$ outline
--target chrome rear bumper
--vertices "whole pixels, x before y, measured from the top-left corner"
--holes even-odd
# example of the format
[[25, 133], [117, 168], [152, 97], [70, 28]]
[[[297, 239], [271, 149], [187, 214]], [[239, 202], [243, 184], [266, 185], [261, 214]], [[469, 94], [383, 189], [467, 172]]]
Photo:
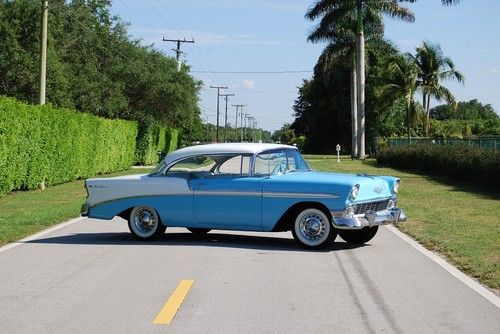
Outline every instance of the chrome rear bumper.
[[361, 229], [365, 227], [370, 227], [389, 224], [403, 222], [407, 220], [407, 216], [403, 210], [398, 208], [394, 208], [381, 211], [377, 212], [367, 213], [363, 215], [358, 215], [350, 217], [342, 217], [336, 218], [333, 214], [333, 223], [334, 227], [338, 229], [349, 230], [356, 230]]

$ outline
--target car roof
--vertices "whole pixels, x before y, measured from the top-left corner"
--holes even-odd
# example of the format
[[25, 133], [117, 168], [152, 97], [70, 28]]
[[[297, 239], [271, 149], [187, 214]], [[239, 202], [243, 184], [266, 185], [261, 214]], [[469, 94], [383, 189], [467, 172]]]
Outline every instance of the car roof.
[[296, 149], [296, 147], [287, 145], [279, 144], [251, 143], [219, 143], [215, 144], [209, 144], [192, 146], [179, 149], [168, 154], [164, 159], [164, 161], [167, 165], [182, 158], [192, 156], [214, 154], [231, 154], [235, 153], [246, 154], [255, 154], [263, 151], [275, 149]]

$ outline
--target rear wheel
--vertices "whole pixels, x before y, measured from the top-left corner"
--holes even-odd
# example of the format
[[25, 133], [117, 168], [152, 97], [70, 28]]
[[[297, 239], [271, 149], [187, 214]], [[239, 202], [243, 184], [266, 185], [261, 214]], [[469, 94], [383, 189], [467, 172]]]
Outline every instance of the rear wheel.
[[128, 225], [131, 232], [137, 239], [144, 240], [151, 240], [156, 239], [162, 235], [165, 232], [166, 228], [161, 222], [157, 213], [153, 208], [146, 206], [139, 206], [133, 208], [130, 214], [128, 221]]
[[336, 231], [333, 227], [329, 218], [323, 211], [315, 208], [308, 208], [303, 210], [296, 216], [292, 229], [292, 233], [295, 240], [302, 246], [309, 249], [322, 249], [332, 244], [337, 235]]
[[190, 232], [197, 236], [204, 236], [212, 229], [200, 228], [187, 228]]
[[342, 239], [348, 243], [355, 244], [363, 244], [371, 240], [376, 234], [378, 230], [378, 225], [373, 227], [365, 227], [359, 230], [340, 230], [338, 233]]

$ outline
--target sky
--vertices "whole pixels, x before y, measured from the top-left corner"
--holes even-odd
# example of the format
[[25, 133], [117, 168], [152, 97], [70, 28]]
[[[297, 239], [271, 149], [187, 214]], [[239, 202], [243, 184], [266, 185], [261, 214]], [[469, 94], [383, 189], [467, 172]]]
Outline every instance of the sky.
[[[304, 13], [315, 1], [292, 0], [114, 0], [111, 11], [129, 24], [130, 38], [141, 39], [143, 44], [150, 45], [173, 57], [175, 44], [161, 39], [195, 39], [193, 44], [184, 43], [181, 47], [183, 61], [191, 67], [192, 76], [204, 83], [199, 102], [203, 120], [216, 124], [217, 91], [209, 86], [228, 86], [227, 90], [221, 90], [221, 94], [235, 93], [228, 100], [228, 122], [234, 126], [235, 120], [235, 104], [245, 104], [244, 112], [255, 118], [259, 127], [271, 131], [278, 129], [285, 123], [293, 122], [293, 103], [297, 96], [297, 87], [301, 86], [303, 80], [311, 77], [313, 68], [326, 43], [313, 44], [306, 41], [308, 33], [316, 23], [304, 19]], [[480, 102], [491, 104], [498, 113], [500, 108], [500, 0], [464, 0], [457, 6], [443, 7], [438, 0], [420, 0], [413, 4], [407, 4], [415, 12], [416, 22], [408, 23], [386, 18], [386, 36], [404, 52], [413, 52], [424, 40], [440, 44], [445, 55], [450, 57], [466, 79], [464, 85], [449, 81], [445, 83], [459, 101], [477, 98]], [[220, 99], [220, 123], [224, 124], [225, 100]], [[207, 72], [247, 72], [243, 73], [202, 73]], [[278, 73], [255, 73], [251, 72], [282, 72]]]

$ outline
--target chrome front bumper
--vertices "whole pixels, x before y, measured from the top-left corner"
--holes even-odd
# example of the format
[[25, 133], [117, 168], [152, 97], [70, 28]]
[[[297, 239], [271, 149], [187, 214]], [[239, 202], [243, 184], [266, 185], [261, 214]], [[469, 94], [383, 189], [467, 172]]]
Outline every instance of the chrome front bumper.
[[356, 230], [361, 229], [365, 227], [370, 227], [389, 224], [403, 222], [407, 220], [407, 216], [403, 210], [398, 208], [393, 208], [382, 211], [370, 213], [367, 213], [363, 215], [357, 215], [349, 217], [345, 217], [333, 218], [333, 223], [334, 227], [338, 229], [349, 230]]

